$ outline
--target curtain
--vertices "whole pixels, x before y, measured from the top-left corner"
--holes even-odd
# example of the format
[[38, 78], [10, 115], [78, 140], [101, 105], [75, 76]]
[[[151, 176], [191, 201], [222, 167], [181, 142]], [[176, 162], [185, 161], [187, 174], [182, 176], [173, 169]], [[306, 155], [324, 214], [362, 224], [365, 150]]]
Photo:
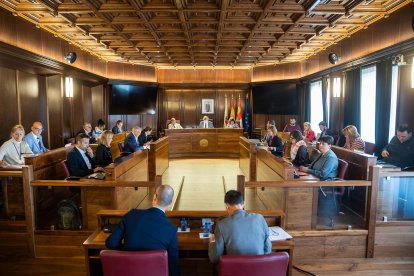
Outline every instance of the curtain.
[[309, 121], [310, 121], [310, 112], [311, 108], [310, 97], [311, 99], [310, 90], [310, 83], [308, 82], [309, 83], [304, 83], [304, 90], [303, 88], [304, 94], [304, 114], [303, 119], [304, 117], [304, 122]]
[[388, 143], [389, 127], [390, 123], [390, 110], [392, 82], [392, 64], [391, 60], [386, 60], [377, 64], [376, 79], [376, 110], [375, 115], [376, 119], [375, 128], [376, 151], [375, 152], [377, 156], [380, 156], [381, 151], [384, 146]]
[[351, 125], [355, 125], [359, 131], [360, 129], [360, 78], [361, 80], [360, 72], [360, 68], [357, 68], [346, 72], [345, 71], [344, 102], [344, 126]]
[[[322, 101], [323, 117], [323, 121], [328, 122], [329, 122], [328, 105], [327, 98], [327, 93], [329, 93], [328, 89], [329, 89], [328, 85], [328, 81], [329, 77], [323, 77], [322, 80]], [[317, 126], [313, 126], [314, 129]]]

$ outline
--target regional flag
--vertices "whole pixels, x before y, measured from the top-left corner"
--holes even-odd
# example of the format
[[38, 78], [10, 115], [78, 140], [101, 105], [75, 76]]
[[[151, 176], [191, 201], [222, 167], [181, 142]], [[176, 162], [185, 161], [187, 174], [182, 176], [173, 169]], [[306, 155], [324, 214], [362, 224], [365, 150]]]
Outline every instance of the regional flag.
[[235, 118], [235, 113], [234, 102], [234, 98], [232, 93], [231, 105], [230, 118], [236, 119]]

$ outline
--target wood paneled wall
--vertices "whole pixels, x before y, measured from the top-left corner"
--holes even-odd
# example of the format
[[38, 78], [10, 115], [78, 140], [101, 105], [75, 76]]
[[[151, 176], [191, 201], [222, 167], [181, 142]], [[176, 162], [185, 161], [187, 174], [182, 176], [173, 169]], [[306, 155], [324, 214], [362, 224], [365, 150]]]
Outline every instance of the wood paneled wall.
[[354, 34], [349, 38], [344, 39], [338, 43], [315, 55], [303, 62], [259, 67], [254, 68], [252, 75], [252, 82], [257, 82], [275, 80], [281, 80], [291, 78], [300, 78], [335, 66], [328, 62], [328, 53], [333, 52], [338, 53], [341, 58], [338, 64], [344, 64], [365, 56], [369, 54], [410, 39], [414, 38], [414, 32], [411, 25], [414, 7], [414, 3], [410, 3], [403, 8], [393, 13], [387, 18], [371, 25], [366, 30], [362, 30]]
[[191, 69], [157, 69], [157, 80], [159, 84], [168, 83], [194, 83], [199, 84], [222, 83], [231, 83], [235, 84], [240, 83], [250, 83], [251, 77], [251, 69], [195, 69], [197, 70]]
[[107, 116], [104, 89], [102, 85], [91, 88], [79, 80], [74, 79], [74, 98], [66, 98], [64, 91], [64, 76], [60, 75], [48, 76], [42, 76], [28, 73], [17, 70], [0, 67], [0, 100], [1, 104], [0, 113], [1, 118], [0, 123], [0, 144], [9, 139], [10, 129], [16, 124], [22, 124], [25, 128], [26, 133], [31, 132], [30, 128], [33, 122], [37, 120], [41, 121], [45, 129], [42, 135], [46, 146], [50, 148], [55, 148], [63, 146], [66, 138], [73, 137], [76, 132], [82, 128], [83, 122], [91, 122], [94, 127], [98, 118], [106, 120]]
[[14, 17], [11, 13], [3, 9], [0, 9], [0, 41], [37, 54], [59, 62], [66, 63], [63, 57], [68, 52], [77, 52], [77, 60], [72, 66], [95, 74], [101, 76], [114, 79], [130, 80], [152, 82], [156, 82], [156, 75], [155, 68], [151, 66], [144, 66], [110, 62], [106, 62], [89, 53], [78, 48], [59, 38], [54, 37], [51, 33], [37, 28], [32, 24], [18, 17]]
[[[243, 113], [245, 110], [245, 103], [246, 95], [249, 91], [249, 88], [241, 89], [211, 88], [203, 88], [173, 89], [165, 88], [160, 90], [159, 95], [159, 125], [160, 129], [165, 128], [167, 120], [173, 117], [180, 121], [180, 124], [184, 127], [197, 127], [203, 116], [206, 115], [213, 120], [214, 127], [223, 127], [224, 123], [225, 95], [227, 95], [228, 101], [228, 113], [230, 116], [230, 110], [231, 98], [233, 94], [235, 102], [235, 111], [237, 114], [237, 103], [240, 94], [242, 111]], [[214, 114], [202, 114], [202, 106], [201, 108], [202, 99], [214, 99]]]

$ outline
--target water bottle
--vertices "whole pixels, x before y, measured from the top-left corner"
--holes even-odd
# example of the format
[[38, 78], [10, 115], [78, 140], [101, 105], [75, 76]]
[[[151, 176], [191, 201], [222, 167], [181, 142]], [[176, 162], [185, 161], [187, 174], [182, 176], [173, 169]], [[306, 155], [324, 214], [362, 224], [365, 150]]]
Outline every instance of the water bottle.
[[184, 217], [182, 218], [181, 219], [181, 231], [185, 232], [187, 228], [187, 221], [185, 217]]

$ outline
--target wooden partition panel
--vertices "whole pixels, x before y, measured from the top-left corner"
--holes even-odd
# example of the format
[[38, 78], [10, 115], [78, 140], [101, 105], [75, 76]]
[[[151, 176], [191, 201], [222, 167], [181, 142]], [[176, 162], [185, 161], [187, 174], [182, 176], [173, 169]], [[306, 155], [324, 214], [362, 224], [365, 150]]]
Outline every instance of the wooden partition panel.
[[63, 100], [62, 77], [63, 76], [59, 75], [52, 76], [46, 77], [47, 91], [48, 120], [48, 124], [50, 141], [49, 148], [54, 149], [60, 147], [64, 144], [63, 133], [63, 115]]
[[148, 152], [148, 170], [149, 180], [151, 181], [155, 180], [155, 175], [162, 175], [169, 166], [169, 160], [168, 156], [169, 148], [169, 144], [168, 137], [164, 137], [154, 142], [150, 143], [150, 148]]
[[[0, 132], [0, 141], [1, 145], [6, 140], [10, 139], [10, 130], [13, 126], [19, 122], [18, 98], [17, 97], [16, 71], [2, 67], [0, 67], [0, 101], [2, 104], [0, 110], [0, 116], [1, 118], [0, 123], [0, 127], [3, 131]], [[7, 102], [9, 104], [3, 104]]]
[[244, 137], [240, 137], [239, 141], [240, 151], [239, 166], [242, 171], [248, 180], [249, 181], [255, 181], [257, 180], [256, 171], [257, 166], [256, 165], [257, 161], [256, 158], [257, 152], [256, 148], [256, 144], [251, 142], [246, 138]]

